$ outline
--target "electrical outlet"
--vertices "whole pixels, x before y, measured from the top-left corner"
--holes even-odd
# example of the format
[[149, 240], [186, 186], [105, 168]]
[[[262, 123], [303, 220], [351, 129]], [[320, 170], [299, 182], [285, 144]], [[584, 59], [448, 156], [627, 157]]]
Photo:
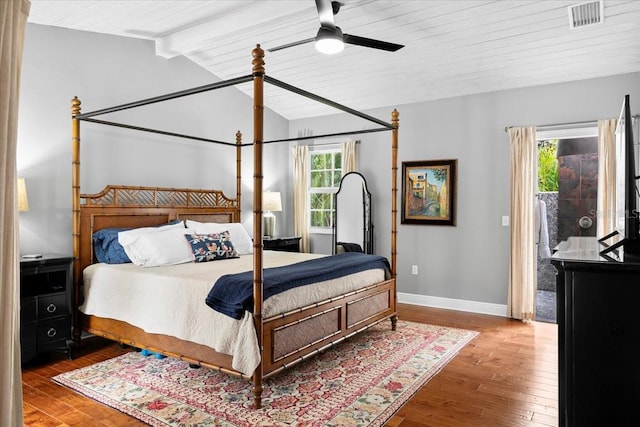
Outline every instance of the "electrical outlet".
[[418, 275], [418, 266], [416, 265], [412, 265], [411, 270], [412, 275]]
[[509, 216], [502, 216], [502, 226], [509, 226]]

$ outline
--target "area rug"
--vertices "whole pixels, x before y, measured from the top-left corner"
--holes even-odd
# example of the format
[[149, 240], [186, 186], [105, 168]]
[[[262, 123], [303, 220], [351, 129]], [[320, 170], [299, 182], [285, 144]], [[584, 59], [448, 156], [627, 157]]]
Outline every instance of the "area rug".
[[131, 352], [94, 365], [58, 375], [52, 380], [153, 426], [213, 426], [238, 427], [271, 426], [382, 426], [415, 393], [432, 378], [467, 344], [479, 333], [473, 331], [400, 321], [396, 331], [391, 331], [389, 322], [384, 322], [337, 345], [265, 381], [263, 385], [263, 408], [257, 410], [250, 408], [253, 401], [250, 382], [205, 368], [191, 369], [187, 363], [173, 358], [146, 357], [137, 352]]

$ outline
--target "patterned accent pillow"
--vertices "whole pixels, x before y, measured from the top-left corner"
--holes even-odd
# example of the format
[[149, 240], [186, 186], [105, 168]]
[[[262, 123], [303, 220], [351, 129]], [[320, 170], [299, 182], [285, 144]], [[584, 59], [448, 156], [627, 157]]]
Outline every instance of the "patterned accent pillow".
[[235, 258], [239, 257], [231, 241], [229, 232], [225, 231], [220, 233], [206, 234], [186, 234], [185, 236], [191, 247], [195, 262], [204, 262], [224, 259]]

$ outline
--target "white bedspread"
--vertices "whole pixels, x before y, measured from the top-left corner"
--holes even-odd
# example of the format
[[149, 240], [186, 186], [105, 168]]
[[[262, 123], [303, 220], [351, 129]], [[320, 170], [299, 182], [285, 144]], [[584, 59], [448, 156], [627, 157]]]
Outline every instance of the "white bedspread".
[[[239, 258], [201, 263], [191, 263], [161, 267], [141, 267], [131, 264], [93, 264], [83, 271], [85, 299], [79, 310], [85, 314], [124, 321], [149, 333], [165, 334], [211, 347], [221, 353], [232, 355], [232, 365], [235, 370], [251, 376], [260, 361], [260, 356], [252, 313], [246, 312], [242, 319], [236, 320], [215, 311], [205, 304], [205, 299], [217, 278], [224, 274], [252, 270], [253, 255], [244, 255]], [[337, 279], [295, 288], [267, 299], [262, 306], [264, 318], [292, 310], [384, 280], [385, 274], [384, 270], [370, 270]], [[264, 251], [263, 267], [276, 267], [325, 255]]]

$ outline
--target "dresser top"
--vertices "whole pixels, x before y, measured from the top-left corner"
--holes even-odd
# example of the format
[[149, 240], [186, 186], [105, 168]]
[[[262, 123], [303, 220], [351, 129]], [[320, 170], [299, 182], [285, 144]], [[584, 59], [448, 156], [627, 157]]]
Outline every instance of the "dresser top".
[[583, 237], [573, 236], [560, 243], [554, 248], [554, 252], [551, 258], [551, 263], [568, 262], [579, 262], [609, 265], [635, 265], [640, 266], [640, 259], [636, 258], [629, 260], [629, 256], [625, 257], [624, 251], [621, 248], [603, 255], [602, 251], [608, 247], [602, 244], [596, 237]]

